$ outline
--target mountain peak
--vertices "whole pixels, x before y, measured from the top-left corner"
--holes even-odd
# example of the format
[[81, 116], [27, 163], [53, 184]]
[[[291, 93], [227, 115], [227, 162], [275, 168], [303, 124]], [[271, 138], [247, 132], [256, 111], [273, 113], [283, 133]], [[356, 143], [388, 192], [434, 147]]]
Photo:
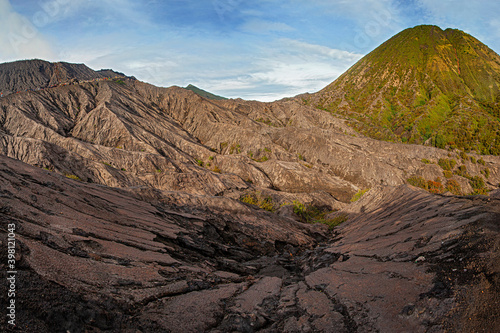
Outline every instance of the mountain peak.
[[24, 91], [41, 89], [69, 82], [74, 79], [79, 80], [91, 80], [95, 79], [115, 77], [119, 76], [124, 77], [124, 74], [108, 70], [95, 71], [83, 64], [76, 64], [64, 62], [57, 62], [53, 63], [38, 59], [24, 60], [0, 64], [0, 93], [4, 96], [14, 93]]
[[190, 90], [203, 97], [214, 100], [226, 100], [227, 98], [213, 94], [209, 92], [195, 86], [191, 84], [187, 84], [189, 85], [184, 89]]
[[366, 135], [382, 140], [416, 143], [427, 143], [442, 148], [459, 148], [467, 151], [472, 150], [486, 154], [500, 154], [500, 134], [498, 130], [500, 123], [500, 56], [472, 36], [458, 29], [442, 29], [436, 26], [424, 25], [407, 29], [395, 35], [363, 58], [331, 84], [308, 99], [308, 103], [348, 118], [351, 126]]

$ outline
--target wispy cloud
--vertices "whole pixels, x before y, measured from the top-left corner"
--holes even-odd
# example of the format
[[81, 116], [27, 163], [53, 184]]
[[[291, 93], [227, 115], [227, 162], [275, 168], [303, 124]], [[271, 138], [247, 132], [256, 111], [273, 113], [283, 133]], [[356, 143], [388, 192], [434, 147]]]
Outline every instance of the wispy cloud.
[[[500, 4], [495, 1], [445, 0], [439, 2], [428, 0], [293, 0], [282, 2], [271, 0], [213, 0], [209, 1], [189, 0], [36, 0], [16, 1], [0, 0], [0, 61], [34, 57], [84, 63], [95, 69], [112, 68], [151, 83], [162, 86], [194, 84], [220, 95], [268, 101], [305, 92], [317, 91], [330, 83], [362, 56], [402, 29], [424, 23], [459, 28], [472, 34], [496, 50], [500, 50]], [[12, 36], [21, 36], [17, 43], [12, 43]]]
[[260, 19], [252, 19], [242, 25], [241, 30], [249, 32], [263, 34], [261, 33], [284, 32], [289, 32], [295, 29], [287, 24], [280, 22], [276, 22], [268, 21]]

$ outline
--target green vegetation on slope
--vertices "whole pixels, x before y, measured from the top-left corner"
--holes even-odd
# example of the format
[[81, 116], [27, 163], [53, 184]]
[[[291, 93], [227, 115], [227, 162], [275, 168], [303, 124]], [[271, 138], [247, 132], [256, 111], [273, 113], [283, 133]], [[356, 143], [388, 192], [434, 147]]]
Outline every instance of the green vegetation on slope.
[[500, 56], [473, 37], [459, 30], [451, 29], [443, 30], [435, 26], [419, 26], [403, 31], [390, 39], [362, 59], [334, 82], [304, 102], [346, 118], [350, 126], [372, 138], [389, 141], [432, 145], [441, 148], [456, 148], [466, 151], [476, 151], [483, 154], [500, 155]]
[[193, 85], [189, 84], [185, 89], [190, 90], [194, 92], [199, 95], [208, 99], [217, 100], [226, 100], [227, 98], [220, 96], [216, 95], [201, 89]]

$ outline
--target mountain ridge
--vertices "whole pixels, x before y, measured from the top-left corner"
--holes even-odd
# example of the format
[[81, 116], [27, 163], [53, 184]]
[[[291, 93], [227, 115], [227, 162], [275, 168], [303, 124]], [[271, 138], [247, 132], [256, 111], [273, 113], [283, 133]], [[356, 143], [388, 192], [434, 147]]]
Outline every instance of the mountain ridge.
[[67, 84], [76, 80], [85, 81], [98, 79], [124, 77], [124, 74], [107, 69], [96, 71], [92, 70], [84, 64], [74, 64], [63, 62], [57, 62], [53, 63], [38, 59], [32, 60], [23, 60], [0, 64], [0, 93], [4, 96], [14, 93], [18, 93], [22, 91], [31, 91], [43, 89], [61, 84]]

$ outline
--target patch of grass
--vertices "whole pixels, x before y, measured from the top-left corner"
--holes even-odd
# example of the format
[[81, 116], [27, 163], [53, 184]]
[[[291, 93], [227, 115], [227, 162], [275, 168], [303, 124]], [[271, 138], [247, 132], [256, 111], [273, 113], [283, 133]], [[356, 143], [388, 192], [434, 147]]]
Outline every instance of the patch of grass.
[[273, 197], [267, 196], [263, 196], [261, 192], [258, 191], [253, 193], [249, 193], [239, 199], [242, 201], [242, 202], [253, 205], [265, 210], [272, 212], [275, 210], [274, 205], [272, 198]]
[[105, 162], [101, 162], [105, 165], [110, 167], [114, 167], [109, 163]]
[[347, 221], [348, 219], [347, 215], [343, 215], [345, 214], [334, 217], [335, 218], [325, 220], [319, 223], [322, 223], [326, 225], [328, 225], [329, 229], [332, 230], [337, 226]]
[[298, 156], [299, 160], [305, 161], [305, 158], [303, 157], [304, 156], [299, 153]]
[[433, 163], [429, 160], [424, 158], [424, 159], [421, 160], [422, 163], [427, 164], [431, 164]]
[[268, 118], [264, 120], [263, 118], [259, 118], [255, 120], [258, 122], [260, 122], [265, 124], [269, 126], [275, 127], [279, 127], [279, 126], [275, 124], [269, 119]]
[[156, 169], [157, 174], [158, 173], [161, 173], [163, 171], [160, 169]]
[[71, 174], [65, 174], [65, 178], [66, 176], [67, 178], [79, 181], [82, 181], [82, 179], [75, 175]]
[[484, 166], [485, 164], [485, 162], [483, 158], [480, 158], [477, 162], [480, 164]]
[[212, 171], [217, 173], [221, 173], [221, 169], [216, 165], [216, 167], [215, 165]]
[[[307, 223], [313, 224], [318, 223], [324, 224], [328, 226], [330, 230], [342, 223], [347, 221], [347, 216], [343, 214], [330, 219], [324, 217], [329, 214], [334, 212], [326, 209], [319, 208], [315, 206], [311, 205], [306, 205], [298, 201], [294, 200], [291, 205], [293, 205], [293, 212], [299, 217], [302, 222]], [[289, 203], [285, 203], [282, 205], [290, 205]]]
[[351, 199], [350, 201], [353, 202], [355, 202], [359, 200], [369, 189], [363, 189], [365, 190], [360, 189]]
[[209, 156], [209, 160], [211, 161], [214, 160], [215, 157], [213, 156]]
[[259, 162], [264, 162], [268, 160], [269, 158], [267, 156], [263, 156], [259, 159], [254, 159], [254, 161]]
[[198, 159], [196, 161], [199, 166], [203, 167], [204, 166], [204, 162], [202, 160]]
[[265, 147], [264, 150], [266, 152], [271, 152], [271, 150], [269, 148]]

